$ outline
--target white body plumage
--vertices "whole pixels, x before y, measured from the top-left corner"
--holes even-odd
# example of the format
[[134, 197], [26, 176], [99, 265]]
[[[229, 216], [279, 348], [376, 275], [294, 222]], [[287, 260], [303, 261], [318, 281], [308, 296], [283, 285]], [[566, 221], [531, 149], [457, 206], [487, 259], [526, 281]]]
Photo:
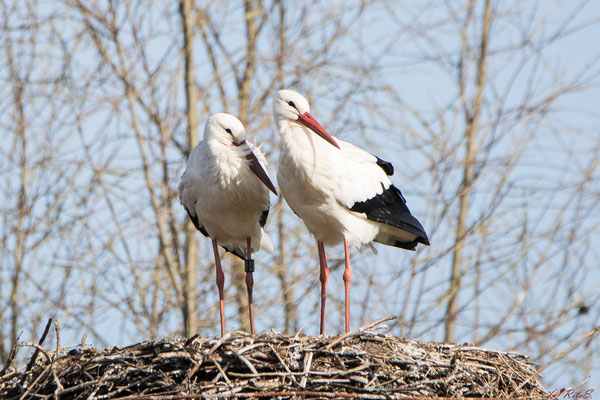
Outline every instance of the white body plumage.
[[[252, 160], [247, 157], [253, 153], [264, 171], [267, 162], [260, 150], [245, 140], [245, 135], [242, 124], [235, 117], [222, 113], [212, 115], [205, 127], [204, 138], [193, 150], [189, 158], [179, 186], [179, 199], [192, 219], [197, 218], [197, 228], [218, 242], [221, 246], [241, 257], [246, 255], [246, 239], [251, 237], [252, 251], [264, 250], [271, 253], [273, 249], [272, 242], [263, 229], [269, 211], [269, 189], [259, 176], [250, 168]], [[222, 126], [229, 126], [233, 140]]]

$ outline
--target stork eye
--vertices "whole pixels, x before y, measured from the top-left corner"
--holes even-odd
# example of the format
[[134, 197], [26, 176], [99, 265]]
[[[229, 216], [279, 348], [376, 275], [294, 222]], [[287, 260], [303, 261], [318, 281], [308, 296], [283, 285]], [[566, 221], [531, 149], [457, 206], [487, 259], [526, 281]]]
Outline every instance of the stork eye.
[[288, 101], [288, 102], [287, 104], [292, 107], [297, 109], [294, 103], [292, 102], [294, 101]]
[[228, 128], [224, 130], [231, 135], [232, 135], [232, 133], [231, 129]]

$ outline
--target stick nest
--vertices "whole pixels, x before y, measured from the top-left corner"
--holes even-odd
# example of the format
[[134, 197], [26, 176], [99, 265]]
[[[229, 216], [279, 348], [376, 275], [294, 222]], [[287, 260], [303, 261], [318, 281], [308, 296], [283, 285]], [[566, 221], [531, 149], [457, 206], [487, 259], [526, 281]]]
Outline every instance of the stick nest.
[[336, 336], [286, 336], [274, 333], [266, 333], [252, 336], [242, 332], [231, 332], [221, 339], [193, 337], [187, 340], [164, 340], [157, 342], [144, 342], [124, 347], [112, 347], [102, 351], [92, 348], [78, 348], [68, 352], [43, 350], [30, 369], [9, 370], [0, 375], [0, 399], [175, 399], [198, 398], [260, 398], [283, 399], [328, 398], [394, 399], [448, 397], [493, 397], [548, 398], [548, 394], [538, 382], [533, 363], [524, 355], [485, 349], [465, 344], [427, 343], [380, 334], [364, 327], [347, 334]]

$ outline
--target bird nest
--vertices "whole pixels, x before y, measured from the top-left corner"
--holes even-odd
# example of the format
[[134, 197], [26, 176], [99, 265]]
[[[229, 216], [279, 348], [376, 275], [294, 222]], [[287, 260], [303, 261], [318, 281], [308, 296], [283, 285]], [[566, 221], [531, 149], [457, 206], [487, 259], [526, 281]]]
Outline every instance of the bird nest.
[[134, 399], [243, 398], [295, 399], [318, 398], [405, 399], [451, 397], [475, 397], [548, 398], [549, 394], [538, 382], [534, 364], [524, 355], [481, 348], [466, 344], [428, 343], [377, 333], [370, 326], [337, 336], [289, 336], [273, 333], [251, 335], [241, 332], [230, 332], [221, 339], [194, 337], [187, 340], [164, 340], [98, 350], [93, 348], [78, 348], [68, 352], [40, 350], [38, 360], [17, 371], [6, 369], [0, 376], [0, 399]]

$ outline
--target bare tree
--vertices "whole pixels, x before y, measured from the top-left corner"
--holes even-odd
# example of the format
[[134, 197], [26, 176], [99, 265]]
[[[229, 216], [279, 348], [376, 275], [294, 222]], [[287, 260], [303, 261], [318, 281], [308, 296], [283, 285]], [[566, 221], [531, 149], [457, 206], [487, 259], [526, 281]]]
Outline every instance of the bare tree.
[[72, 287], [81, 276], [79, 270], [85, 258], [85, 248], [77, 248], [69, 240], [83, 234], [90, 214], [89, 205], [97, 199], [98, 192], [85, 172], [83, 158], [70, 152], [68, 129], [73, 128], [73, 121], [69, 118], [75, 106], [63, 95], [69, 89], [69, 54], [66, 49], [50, 45], [63, 39], [59, 26], [60, 18], [51, 11], [36, 10], [35, 6], [24, 10], [19, 2], [3, 2], [0, 8], [0, 33], [4, 62], [1, 68], [2, 90], [0, 123], [3, 131], [3, 139], [0, 148], [0, 166], [2, 206], [0, 213], [2, 220], [0, 231], [0, 322], [0, 362], [5, 361], [11, 348], [20, 340], [30, 340], [38, 333], [34, 330], [49, 316], [71, 309], [78, 302], [71, 297]]
[[[579, 70], [568, 72], [557, 69], [555, 46], [598, 22], [582, 12], [589, 3], [569, 4], [555, 1], [553, 10], [536, 6], [515, 8], [501, 3], [468, 1], [464, 4], [431, 2], [418, 11], [392, 10], [403, 21], [403, 13], [414, 16], [407, 36], [414, 39], [408, 51], [412, 56], [404, 70], [409, 72], [417, 59], [417, 68], [439, 71], [433, 79], [449, 95], [437, 98], [429, 109], [409, 104], [408, 93], [396, 92], [397, 101], [407, 105], [400, 123], [410, 135], [401, 141], [409, 149], [408, 153], [427, 161], [427, 180], [418, 169], [413, 172], [414, 179], [429, 181], [429, 197], [436, 201], [429, 206], [434, 247], [415, 265], [399, 273], [398, 277], [409, 276], [410, 287], [403, 303], [401, 332], [419, 335], [433, 328], [442, 327], [445, 340], [472, 340], [477, 343], [523, 348], [542, 356], [560, 343], [594, 327], [591, 317], [586, 324], [577, 309], [584, 285], [574, 283], [578, 278], [568, 273], [594, 257], [588, 243], [590, 233], [597, 230], [597, 223], [579, 214], [590, 175], [597, 174], [595, 144], [582, 145], [587, 135], [586, 128], [564, 125], [560, 115], [572, 113], [571, 118], [590, 121], [589, 116], [564, 109], [564, 104], [590, 92], [598, 78], [598, 54], [590, 54]], [[450, 269], [448, 286], [428, 270], [445, 265]], [[571, 333], [554, 342], [547, 335], [559, 326], [572, 326]], [[436, 314], [440, 319], [426, 323], [418, 316]], [[573, 164], [571, 157], [578, 153], [585, 162]], [[579, 144], [569, 141], [568, 136], [577, 136], [582, 140]], [[447, 286], [446, 295], [433, 288]], [[538, 352], [542, 335], [544, 351]], [[454, 40], [448, 40], [448, 32], [452, 32]]]
[[[459, 61], [459, 83], [461, 98], [465, 106], [465, 158], [463, 166], [464, 173], [459, 194], [459, 211], [456, 225], [455, 242], [453, 250], [452, 269], [450, 282], [444, 340], [448, 342], [453, 341], [457, 312], [457, 299], [460, 289], [462, 257], [462, 250], [467, 234], [466, 228], [470, 197], [474, 174], [476, 149], [475, 144], [479, 120], [482, 109], [483, 95], [487, 77], [486, 75], [487, 51], [492, 12], [491, 0], [486, 0], [481, 32], [481, 42], [477, 61], [477, 72], [476, 91], [472, 106], [468, 105], [465, 92], [465, 85], [462, 66], [467, 61], [463, 60]], [[469, 45], [467, 41], [467, 34], [476, 2], [471, 0], [466, 11], [465, 25], [461, 35], [463, 43], [461, 57], [468, 57], [466, 50]]]
[[[453, 340], [525, 351], [540, 360], [598, 323], [597, 248], [593, 245], [599, 234], [597, 113], [587, 104], [596, 98], [599, 70], [598, 54], [581, 52], [574, 43], [588, 40], [599, 24], [590, 1], [537, 3], [478, 1], [347, 1], [342, 5], [322, 1], [288, 2], [277, 0], [134, 2], [9, 0], [2, 2], [0, 41], [5, 62], [0, 65], [0, 122], [7, 138], [0, 142], [1, 214], [0, 263], [0, 356], [3, 360], [19, 336], [35, 336], [51, 311], [61, 321], [63, 334], [78, 340], [83, 330], [99, 345], [151, 337], [217, 333], [218, 317], [213, 263], [208, 241], [193, 229], [177, 200], [176, 187], [185, 162], [209, 113], [224, 111], [242, 119], [250, 139], [263, 146], [273, 179], [280, 144], [271, 119], [271, 100], [278, 88], [294, 88], [309, 97], [315, 115], [332, 134], [360, 145], [396, 165], [394, 180], [430, 235], [432, 247], [413, 253], [379, 247], [379, 254], [353, 253], [353, 307], [363, 323], [387, 314], [400, 314], [392, 333], [429, 340]], [[313, 239], [281, 198], [274, 199], [267, 230], [274, 240], [275, 255], [257, 253], [256, 313], [258, 330], [314, 333], [318, 316], [317, 266]], [[244, 272], [234, 257], [225, 257], [227, 318], [247, 330]], [[548, 373], [575, 381], [593, 368], [589, 359], [599, 348], [596, 340], [575, 351]], [[341, 272], [342, 254], [331, 250], [330, 326], [341, 326], [343, 299]]]
[[[187, 118], [187, 145], [190, 150], [197, 144], [198, 140], [197, 128], [196, 105], [197, 98], [196, 93], [196, 85], [194, 69], [193, 46], [192, 5], [190, 0], [180, 0], [180, 10], [182, 22], [184, 39], [185, 79]], [[185, 269], [184, 290], [183, 288], [185, 303], [184, 315], [185, 327], [185, 336], [190, 337], [197, 329], [196, 317], [197, 309], [196, 305], [197, 299], [195, 291], [195, 285], [197, 278], [197, 246], [195, 238], [195, 228], [189, 220], [186, 225], [185, 258]], [[168, 171], [164, 176], [169, 176]]]

